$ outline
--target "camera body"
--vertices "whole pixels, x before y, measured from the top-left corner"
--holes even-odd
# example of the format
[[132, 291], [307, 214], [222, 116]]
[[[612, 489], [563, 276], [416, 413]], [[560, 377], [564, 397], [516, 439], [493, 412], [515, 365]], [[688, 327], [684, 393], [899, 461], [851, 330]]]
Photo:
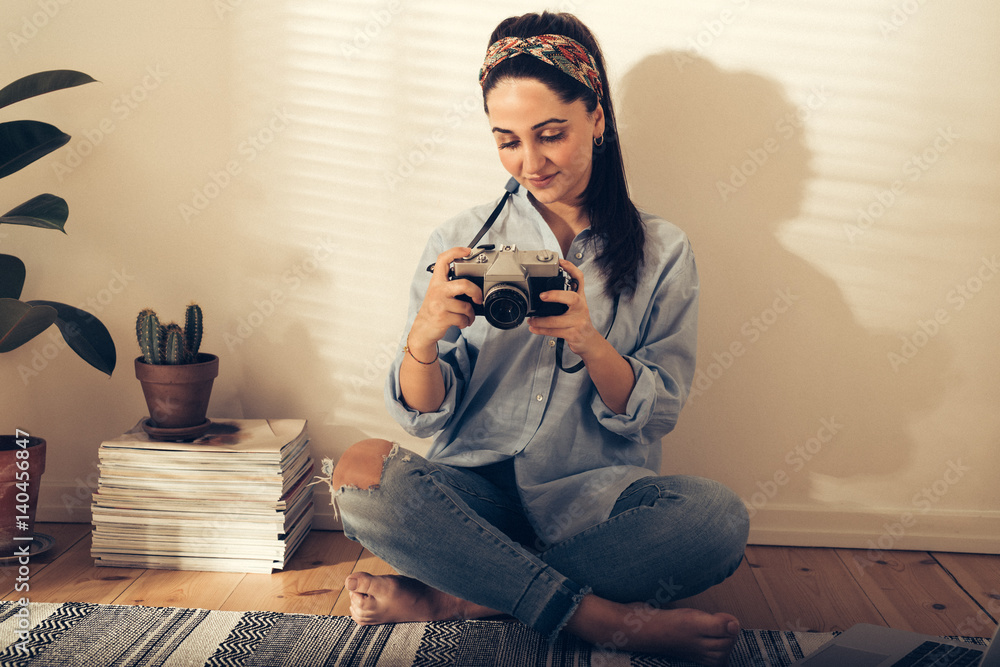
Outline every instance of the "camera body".
[[[566, 312], [568, 305], [560, 303], [544, 302], [539, 298], [541, 293], [553, 290], [576, 290], [575, 281], [560, 267], [557, 253], [549, 250], [519, 250], [513, 245], [484, 245], [476, 248], [469, 256], [455, 260], [449, 269], [448, 280], [461, 278], [472, 281], [483, 291], [483, 305], [472, 303], [475, 314], [484, 316], [490, 324], [499, 329], [511, 329], [520, 325], [526, 317], [560, 315]], [[472, 302], [467, 296], [461, 295], [459, 299]]]

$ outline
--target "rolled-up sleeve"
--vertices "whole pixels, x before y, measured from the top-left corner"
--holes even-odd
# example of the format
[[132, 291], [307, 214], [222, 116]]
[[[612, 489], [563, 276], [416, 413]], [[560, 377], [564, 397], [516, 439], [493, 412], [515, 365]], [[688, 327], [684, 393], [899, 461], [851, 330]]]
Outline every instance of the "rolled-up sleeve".
[[[403, 347], [408, 337], [404, 335], [400, 342], [396, 357], [387, 377], [384, 389], [385, 402], [390, 415], [411, 435], [422, 438], [430, 437], [444, 429], [456, 412], [463, 393], [463, 387], [470, 371], [465, 340], [457, 328], [452, 327], [438, 344], [439, 366], [443, 377], [446, 394], [441, 406], [434, 412], [422, 413], [411, 408], [404, 401], [400, 384], [400, 369], [404, 355]], [[447, 248], [438, 234], [432, 234], [422, 254], [410, 288], [408, 317], [405, 331], [408, 332], [424, 299], [431, 275], [425, 268], [435, 263], [438, 255]]]
[[635, 306], [646, 308], [643, 314], [636, 314], [640, 323], [639, 344], [631, 354], [623, 355], [633, 368], [635, 383], [623, 414], [615, 413], [607, 407], [595, 391], [592, 401], [592, 409], [603, 427], [634, 442], [649, 443], [659, 440], [674, 428], [689, 392], [695, 371], [697, 340], [697, 321], [699, 284], [693, 253], [686, 239], [668, 263], [660, 267], [659, 276], [647, 276], [656, 287], [645, 305], [638, 299], [631, 300]]
[[385, 401], [391, 416], [411, 435], [422, 438], [429, 437], [444, 429], [458, 406], [458, 383], [450, 366], [442, 362], [441, 367], [447, 395], [438, 411], [430, 413], [422, 413], [408, 407], [402, 397], [399, 380], [399, 370], [402, 359], [400, 354], [396, 359], [385, 386]]

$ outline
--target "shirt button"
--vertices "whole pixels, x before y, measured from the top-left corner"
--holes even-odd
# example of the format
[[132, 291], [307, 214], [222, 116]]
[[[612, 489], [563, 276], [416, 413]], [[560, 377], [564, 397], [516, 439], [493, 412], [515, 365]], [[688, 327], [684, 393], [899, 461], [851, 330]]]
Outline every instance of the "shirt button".
[[578, 260], [583, 258], [583, 253], [581, 252], [577, 252], [575, 256]]
[[539, 394], [535, 396], [536, 401], [541, 402], [544, 398], [542, 394]]
[[549, 347], [555, 347], [556, 343], [557, 342], [553, 339], [550, 339], [548, 342]]

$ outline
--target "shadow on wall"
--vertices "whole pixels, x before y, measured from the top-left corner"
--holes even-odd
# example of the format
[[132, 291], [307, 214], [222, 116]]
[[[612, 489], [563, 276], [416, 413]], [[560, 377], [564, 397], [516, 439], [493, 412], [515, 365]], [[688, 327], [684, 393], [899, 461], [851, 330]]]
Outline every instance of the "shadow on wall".
[[780, 225], [800, 216], [806, 189], [812, 179], [807, 135], [809, 115], [825, 103], [825, 91], [816, 88], [802, 105], [793, 105], [776, 82], [750, 72], [722, 70], [710, 62], [683, 53], [665, 52], [642, 60], [624, 77], [619, 117], [633, 196], [638, 205], [679, 225], [690, 235], [697, 257], [702, 286], [697, 374], [691, 398], [675, 434], [667, 439], [665, 472], [687, 467], [694, 473], [722, 457], [728, 462], [716, 476], [746, 497], [782, 474], [787, 499], [817, 496], [817, 480], [891, 473], [905, 467], [914, 452], [907, 425], [939, 400], [942, 352], [926, 349], [909, 365], [905, 383], [887, 363], [887, 352], [899, 349], [898, 334], [872, 334], [858, 324], [835, 282], [779, 242]]

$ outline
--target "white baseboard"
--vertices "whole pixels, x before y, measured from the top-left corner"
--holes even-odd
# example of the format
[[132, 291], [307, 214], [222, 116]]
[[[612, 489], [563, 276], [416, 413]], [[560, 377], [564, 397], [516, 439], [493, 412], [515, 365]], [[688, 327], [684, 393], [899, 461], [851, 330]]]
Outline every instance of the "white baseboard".
[[874, 552], [890, 550], [917, 550], [1000, 554], [1000, 511], [915, 511], [911, 509], [895, 510], [831, 509], [796, 506], [769, 506], [757, 511], [751, 518], [750, 543], [760, 545], [824, 547], [862, 549]]
[[[1000, 554], [1000, 511], [939, 511], [836, 509], [795, 506], [768, 505], [755, 511], [751, 519], [750, 544], [761, 545], [851, 548], [876, 552], [884, 550], [918, 550]], [[93, 490], [79, 485], [46, 484], [41, 487], [37, 520], [47, 522], [86, 523], [91, 522], [90, 495]], [[330, 504], [330, 491], [321, 484], [314, 487], [315, 518], [314, 529], [342, 531], [342, 525]]]

